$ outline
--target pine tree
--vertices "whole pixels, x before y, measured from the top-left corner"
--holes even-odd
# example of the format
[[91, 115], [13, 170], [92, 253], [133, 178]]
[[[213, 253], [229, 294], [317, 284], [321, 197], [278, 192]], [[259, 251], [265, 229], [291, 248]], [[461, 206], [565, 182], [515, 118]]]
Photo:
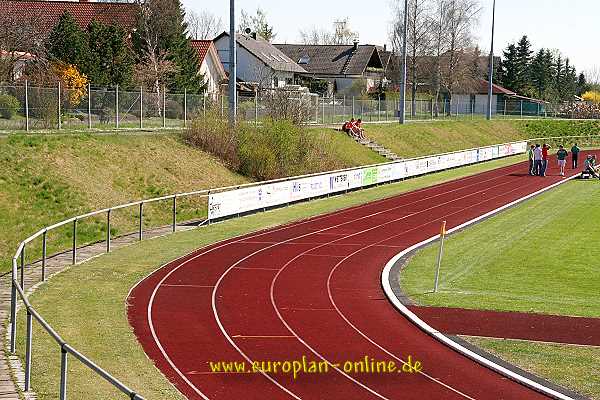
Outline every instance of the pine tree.
[[66, 10], [60, 18], [58, 23], [53, 29], [48, 37], [47, 46], [48, 51], [51, 58], [57, 61], [77, 66], [82, 73], [87, 73], [88, 69], [89, 50], [87, 44], [84, 32], [79, 27], [71, 14]]
[[[169, 77], [168, 82], [169, 89], [182, 91], [184, 89], [194, 92], [199, 92], [204, 89], [203, 78], [199, 73], [199, 61], [197, 52], [192, 48], [187, 32], [187, 25], [185, 21], [185, 13], [180, 0], [149, 0], [142, 6], [148, 8], [148, 20], [144, 21], [140, 18], [140, 24], [133, 38], [134, 45], [139, 61], [143, 62], [147, 54], [146, 44], [143, 37], [157, 37], [157, 48], [152, 50], [157, 54], [163, 54], [166, 60], [173, 63], [175, 67]], [[145, 32], [146, 28], [151, 32]]]
[[527, 36], [523, 36], [517, 44], [516, 49], [517, 54], [516, 58], [517, 74], [517, 84], [515, 90], [519, 93], [526, 93], [530, 88], [530, 80], [529, 69], [533, 52], [531, 48], [531, 44]]
[[589, 86], [585, 75], [582, 71], [579, 75], [577, 83], [577, 89], [576, 93], [579, 97], [580, 96], [584, 93], [589, 90]]
[[514, 44], [510, 44], [507, 48], [503, 53], [504, 58], [502, 62], [502, 86], [510, 90], [515, 91], [517, 90], [518, 82], [517, 48]]
[[133, 71], [133, 56], [127, 42], [125, 31], [120, 27], [113, 25], [108, 26], [98, 22], [94, 21], [87, 28], [87, 36], [89, 52], [88, 77], [95, 85], [102, 86], [112, 86], [116, 85], [125, 86], [130, 85]]

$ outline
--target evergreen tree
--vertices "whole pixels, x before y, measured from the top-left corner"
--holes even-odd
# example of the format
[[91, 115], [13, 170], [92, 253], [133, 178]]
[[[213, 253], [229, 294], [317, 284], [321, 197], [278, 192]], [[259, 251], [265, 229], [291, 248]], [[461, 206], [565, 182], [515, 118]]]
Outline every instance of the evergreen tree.
[[560, 98], [561, 96], [564, 77], [564, 66], [561, 53], [557, 55], [555, 66], [555, 82], [554, 84], [557, 91], [559, 95]]
[[530, 78], [529, 69], [533, 52], [531, 48], [531, 44], [527, 36], [525, 34], [518, 42], [516, 47], [517, 57], [516, 55], [517, 82], [515, 90], [518, 93], [524, 93], [528, 92], [531, 86], [530, 83]]
[[144, 37], [157, 37], [157, 48], [152, 50], [157, 54], [164, 54], [167, 61], [172, 62], [175, 66], [168, 80], [168, 89], [181, 91], [185, 89], [194, 92], [199, 92], [203, 90], [203, 78], [199, 73], [199, 60], [197, 52], [192, 47], [188, 36], [184, 10], [179, 0], [148, 0], [144, 5], [148, 10], [148, 19], [144, 20], [140, 16], [140, 24], [132, 39], [138, 56], [138, 61], [143, 62], [147, 54], [146, 44]]
[[531, 82], [535, 90], [535, 96], [541, 99], [545, 99], [550, 85], [552, 85], [552, 75], [549, 70], [547, 64], [546, 49], [540, 49], [536, 54], [531, 63]]
[[48, 53], [52, 59], [68, 64], [76, 65], [81, 72], [86, 73], [88, 69], [88, 65], [89, 51], [84, 33], [79, 27], [71, 14], [66, 10], [60, 18], [58, 22], [49, 35], [47, 45]]
[[589, 86], [585, 75], [582, 71], [579, 75], [577, 83], [577, 88], [576, 93], [579, 97], [580, 96], [584, 93], [589, 90]]
[[517, 53], [517, 49], [514, 44], [510, 44], [507, 48], [503, 53], [502, 69], [502, 86], [512, 91], [516, 91], [518, 84], [518, 76]]
[[127, 42], [125, 31], [120, 27], [113, 25], [108, 26], [98, 22], [94, 21], [87, 27], [87, 36], [89, 52], [88, 73], [88, 77], [96, 86], [112, 86], [116, 85], [125, 86], [130, 85], [133, 71], [133, 56]]

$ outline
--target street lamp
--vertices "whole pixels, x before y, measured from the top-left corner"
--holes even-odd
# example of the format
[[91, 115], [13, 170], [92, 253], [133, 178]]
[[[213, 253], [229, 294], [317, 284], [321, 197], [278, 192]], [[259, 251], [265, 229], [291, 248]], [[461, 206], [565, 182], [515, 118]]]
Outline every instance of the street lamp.
[[399, 120], [400, 124], [405, 124], [406, 96], [407, 70], [407, 45], [408, 23], [408, 0], [405, 0], [404, 9], [403, 33], [402, 66], [402, 75], [400, 92], [399, 113]]
[[488, 106], [486, 112], [486, 116], [487, 120], [492, 120], [492, 106], [493, 84], [494, 60], [494, 41], [495, 19], [495, 10], [496, 0], [493, 0], [492, 30], [491, 43], [491, 47], [489, 59], [489, 64], [488, 79], [489, 83], [488, 90]]
[[236, 42], [235, 9], [235, 0], [230, 0], [230, 31], [229, 54], [229, 123], [232, 128], [235, 124], [237, 115], [237, 94], [236, 90], [237, 72]]

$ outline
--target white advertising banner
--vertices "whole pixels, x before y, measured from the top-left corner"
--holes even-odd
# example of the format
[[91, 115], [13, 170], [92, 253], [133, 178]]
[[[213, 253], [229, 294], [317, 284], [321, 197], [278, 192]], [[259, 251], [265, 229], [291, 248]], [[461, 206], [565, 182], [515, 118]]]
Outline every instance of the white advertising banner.
[[267, 185], [264, 186], [263, 194], [264, 196], [264, 205], [267, 207], [279, 205], [284, 204], [290, 202], [291, 198], [291, 184], [290, 180], [285, 182], [280, 182]]
[[383, 183], [391, 181], [393, 178], [393, 168], [392, 164], [388, 164], [384, 165], [378, 166], [377, 179], [377, 183]]
[[341, 172], [343, 173], [330, 174], [329, 176], [330, 186], [329, 184], [330, 192], [333, 193], [346, 190], [349, 188], [349, 172]]
[[348, 176], [349, 184], [349, 189], [353, 189], [362, 187], [363, 176], [363, 172], [362, 169], [359, 169], [347, 172]]
[[214, 219], [237, 214], [239, 211], [238, 190], [232, 190], [234, 191], [223, 192], [209, 195], [208, 208], [208, 219]]

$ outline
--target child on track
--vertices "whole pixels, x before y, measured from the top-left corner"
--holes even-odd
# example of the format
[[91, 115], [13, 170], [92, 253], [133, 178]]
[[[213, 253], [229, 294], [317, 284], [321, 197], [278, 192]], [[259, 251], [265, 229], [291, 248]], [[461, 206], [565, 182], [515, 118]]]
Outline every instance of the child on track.
[[568, 152], [565, 150], [563, 145], [560, 145], [557, 154], [558, 164], [560, 171], [560, 176], [564, 176], [565, 175], [564, 170], [565, 172], [566, 161], [567, 155], [568, 157]]

